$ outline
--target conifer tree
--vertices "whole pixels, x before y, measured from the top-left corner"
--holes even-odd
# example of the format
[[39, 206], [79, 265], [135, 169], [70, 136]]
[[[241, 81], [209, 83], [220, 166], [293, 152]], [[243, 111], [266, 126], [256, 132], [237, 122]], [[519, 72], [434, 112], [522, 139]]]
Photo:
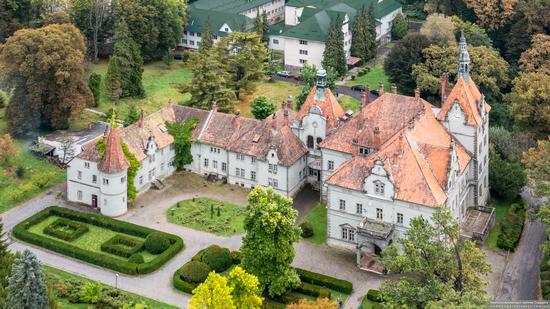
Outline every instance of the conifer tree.
[[376, 30], [376, 22], [375, 18], [374, 7], [372, 3], [371, 3], [368, 9], [366, 18], [367, 20], [367, 31], [368, 33], [366, 41], [367, 43], [368, 55], [367, 59], [371, 59], [375, 57], [377, 53], [377, 43], [376, 39], [377, 35]]
[[109, 60], [108, 67], [105, 79], [105, 87], [107, 95], [109, 96], [111, 100], [116, 100], [120, 98], [122, 93], [121, 84], [120, 60], [117, 56], [111, 56]]
[[142, 83], [143, 64], [143, 60], [141, 56], [139, 47], [130, 35], [127, 24], [124, 20], [118, 22], [115, 31], [115, 42], [113, 56], [119, 60], [119, 66], [121, 78], [121, 98], [128, 97], [143, 97], [145, 93]]
[[263, 35], [261, 38], [263, 42], [267, 45], [269, 42], [269, 24], [266, 11], [264, 10], [262, 13], [262, 24], [263, 32], [262, 30]]
[[7, 241], [5, 237], [5, 233], [3, 231], [3, 224], [0, 218], [0, 308], [4, 308], [5, 301], [6, 299], [7, 293], [6, 289], [8, 284], [8, 277], [11, 272], [11, 268], [13, 263], [14, 257], [8, 250], [8, 246]]
[[354, 27], [352, 31], [352, 36], [351, 55], [361, 58], [365, 62], [366, 62], [368, 54], [367, 38], [368, 34], [367, 27], [367, 19], [365, 10], [363, 6], [358, 12], [355, 18]]
[[207, 51], [211, 49], [213, 45], [213, 35], [211, 23], [210, 19], [209, 17], [203, 29], [201, 40], [199, 48], [199, 52], [203, 52]]
[[48, 293], [44, 274], [39, 261], [35, 255], [26, 249], [21, 256], [15, 259], [8, 282], [6, 305], [7, 308], [20, 308], [49, 309]]
[[329, 32], [326, 39], [325, 44], [325, 49], [323, 55], [323, 59], [322, 64], [324, 69], [331, 67], [335, 69], [339, 76], [343, 76], [347, 72], [347, 67], [345, 54], [344, 47], [344, 35], [342, 31], [342, 23], [339, 16], [336, 19], [332, 20]]
[[97, 73], [93, 72], [89, 77], [88, 82], [88, 86], [90, 89], [93, 95], [94, 103], [94, 107], [98, 107], [100, 98], [101, 92], [100, 86], [101, 84], [101, 75]]

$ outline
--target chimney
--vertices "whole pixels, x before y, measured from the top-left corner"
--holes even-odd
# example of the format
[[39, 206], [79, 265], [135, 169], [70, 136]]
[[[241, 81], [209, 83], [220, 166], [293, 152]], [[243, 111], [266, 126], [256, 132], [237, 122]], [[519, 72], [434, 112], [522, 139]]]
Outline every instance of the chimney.
[[378, 84], [378, 92], [379, 96], [382, 96], [384, 92], [384, 88], [382, 83], [380, 81]]
[[292, 96], [288, 96], [287, 101], [287, 107], [288, 109], [292, 109], [293, 96], [292, 98]]
[[395, 83], [394, 82], [391, 86], [391, 90], [393, 94], [397, 94], [397, 88]]
[[289, 122], [289, 113], [288, 109], [284, 109], [283, 113], [284, 117], [284, 125], [287, 126], [288, 126]]
[[368, 86], [366, 86], [364, 91], [363, 92], [361, 96], [361, 110], [369, 104], [369, 99], [370, 91]]
[[449, 75], [447, 70], [446, 69], [442, 76], [441, 83], [441, 101], [442, 103], [446, 101], [447, 95], [448, 77]]
[[138, 126], [141, 128], [143, 128], [144, 124], [144, 113], [142, 109], [141, 112], [139, 121]]
[[420, 92], [418, 88], [416, 88], [415, 91], [415, 99], [418, 100], [420, 99]]

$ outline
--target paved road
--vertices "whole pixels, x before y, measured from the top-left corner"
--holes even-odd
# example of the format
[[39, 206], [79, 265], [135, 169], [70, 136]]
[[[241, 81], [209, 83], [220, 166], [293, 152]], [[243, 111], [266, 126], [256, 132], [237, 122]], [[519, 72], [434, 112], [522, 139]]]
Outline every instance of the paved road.
[[[503, 280], [502, 287], [496, 300], [511, 301], [534, 300], [538, 299], [539, 268], [541, 257], [541, 246], [546, 238], [546, 234], [543, 224], [535, 218], [528, 216], [522, 235], [521, 241], [513, 254], [511, 254], [503, 274]], [[534, 206], [540, 205], [543, 201], [533, 197], [531, 191], [527, 189], [521, 194], [523, 199], [531, 205]]]

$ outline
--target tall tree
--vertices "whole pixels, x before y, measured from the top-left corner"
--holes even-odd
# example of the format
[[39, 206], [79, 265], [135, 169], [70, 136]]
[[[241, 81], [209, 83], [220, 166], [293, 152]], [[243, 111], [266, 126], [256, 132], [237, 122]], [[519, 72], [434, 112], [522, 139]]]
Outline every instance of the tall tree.
[[485, 30], [476, 24], [466, 21], [464, 21], [457, 16], [453, 16], [451, 17], [454, 28], [454, 32], [456, 41], [458, 41], [460, 37], [461, 33], [463, 33], [466, 40], [470, 46], [478, 46], [483, 45], [488, 47], [492, 47], [492, 41]]
[[231, 89], [231, 77], [229, 73], [221, 67], [219, 60], [211, 53], [192, 53], [189, 61], [193, 75], [191, 83], [187, 84], [182, 87], [182, 92], [188, 92], [192, 95], [188, 105], [203, 109], [208, 109], [212, 108], [212, 104], [216, 103], [219, 110], [223, 112], [233, 112], [236, 99], [234, 90]]
[[373, 59], [377, 54], [377, 42], [376, 21], [374, 4], [372, 2], [368, 8], [366, 17], [367, 21], [367, 29], [368, 35], [366, 36], [367, 48], [369, 52], [367, 59]]
[[169, 134], [173, 136], [174, 140], [175, 153], [175, 157], [173, 163], [174, 167], [180, 170], [184, 169], [186, 165], [187, 165], [193, 162], [193, 157], [191, 153], [191, 148], [192, 140], [191, 135], [196, 126], [198, 122], [198, 118], [193, 118], [183, 123], [166, 123], [168, 130]]
[[214, 44], [212, 28], [211, 22], [209, 17], [203, 28], [199, 50], [200, 54], [210, 50]]
[[369, 60], [368, 39], [369, 33], [367, 29], [368, 28], [366, 12], [364, 6], [363, 6], [356, 14], [352, 31], [352, 42], [351, 46], [350, 51], [353, 56], [361, 58], [365, 64]]
[[448, 306], [457, 305], [467, 306], [485, 306], [488, 301], [485, 295], [485, 289], [486, 283], [483, 278], [490, 270], [490, 265], [485, 262], [485, 254], [476, 245], [474, 241], [461, 239], [459, 225], [448, 208], [441, 206], [432, 216], [430, 220], [420, 216], [411, 220], [409, 230], [394, 244], [383, 251], [381, 261], [390, 274], [409, 274], [401, 277], [396, 281], [390, 280], [383, 283], [380, 291], [385, 303], [399, 307], [424, 308], [436, 308], [441, 305]]
[[78, 114], [87, 106], [92, 104], [93, 97], [84, 78], [84, 62], [85, 46], [84, 39], [77, 28], [70, 24], [55, 24], [38, 29], [26, 29], [19, 31], [7, 40], [5, 44], [0, 48], [0, 79], [9, 87], [14, 87], [15, 91], [8, 108], [7, 116], [9, 132], [18, 134], [37, 130], [40, 125], [57, 129], [67, 128], [71, 117]]
[[233, 299], [231, 295], [233, 288], [227, 285], [227, 278], [212, 271], [208, 276], [207, 279], [193, 290], [193, 295], [189, 303], [189, 309], [234, 309], [236, 308], [233, 302]]
[[[10, 134], [6, 133], [6, 135], [5, 133], [1, 139], [0, 137], [0, 164], [4, 165], [5, 166], [11, 166], [13, 159], [17, 152]], [[1, 250], [1, 245], [0, 247], [0, 252]]]
[[519, 62], [521, 70], [525, 72], [541, 72], [550, 75], [550, 35], [542, 34], [537, 34], [532, 37], [532, 42], [531, 47], [521, 54], [521, 57]]
[[140, 53], [139, 47], [130, 35], [126, 22], [124, 20], [120, 20], [116, 26], [114, 40], [115, 40], [113, 56], [112, 57], [117, 59], [120, 71], [121, 98], [128, 97], [143, 97], [145, 94], [142, 82], [143, 66], [143, 60]]
[[93, 95], [93, 101], [94, 103], [93, 106], [98, 108], [100, 99], [101, 93], [101, 75], [97, 73], [93, 72], [94, 73], [91, 73], [88, 79], [88, 86], [90, 89]]
[[455, 43], [454, 29], [454, 25], [452, 19], [448, 17], [441, 14], [430, 14], [425, 23], [423, 23], [421, 28], [420, 33], [426, 36], [431, 42], [441, 46], [445, 46], [450, 44]]
[[491, 148], [490, 150], [489, 175], [489, 183], [491, 190], [495, 195], [508, 200], [513, 200], [519, 194], [526, 183], [526, 175], [524, 170], [518, 162], [511, 162], [503, 160], [499, 154]]
[[415, 81], [411, 74], [413, 65], [424, 62], [422, 50], [429, 46], [429, 40], [424, 35], [418, 34], [411, 34], [396, 43], [396, 45], [390, 52], [384, 63], [384, 70], [390, 81], [396, 84], [403, 93], [413, 93], [416, 86]]
[[109, 60], [108, 65], [107, 71], [104, 83], [105, 83], [105, 89], [107, 94], [111, 100], [117, 100], [121, 97], [122, 93], [122, 78], [120, 68], [120, 59], [112, 55]]
[[474, 11], [478, 19], [477, 22], [483, 27], [489, 30], [496, 30], [509, 22], [515, 16], [515, 7], [519, 0], [466, 0], [467, 6]]
[[339, 76], [344, 76], [347, 70], [346, 58], [344, 48], [344, 35], [342, 31], [342, 22], [339, 16], [335, 17], [331, 22], [330, 28], [325, 41], [325, 48], [323, 53], [323, 57], [322, 64], [324, 68], [333, 67], [337, 72]]
[[215, 46], [215, 56], [221, 69], [228, 73], [230, 77], [228, 81], [230, 86], [234, 90], [236, 98], [239, 98], [241, 93], [252, 91], [254, 87], [254, 81], [260, 80], [264, 75], [264, 68], [267, 58], [267, 49], [265, 45], [261, 43], [260, 38], [256, 33], [250, 33], [233, 32], [221, 39]]
[[39, 261], [35, 255], [26, 249], [21, 256], [15, 259], [8, 282], [6, 305], [7, 308], [25, 308], [48, 309], [49, 305], [45, 277]]
[[115, 21], [125, 20], [132, 38], [140, 47], [142, 57], [146, 61], [150, 61], [154, 59], [158, 59], [170, 49], [175, 47], [177, 43], [181, 38], [183, 31], [183, 21], [185, 14], [186, 6], [186, 2], [181, 0], [165, 0], [161, 1], [139, 0], [118, 0], [115, 4], [113, 11]]
[[97, 61], [99, 53], [99, 48], [109, 36], [108, 34], [112, 31], [111, 1], [107, 0], [71, 0], [69, 3], [69, 14], [73, 23], [79, 28], [87, 40], [88, 46], [88, 53], [91, 57], [93, 61]]
[[13, 34], [18, 30], [25, 28], [29, 28], [36, 20], [39, 20], [43, 12], [41, 1], [25, 0], [0, 0], [0, 44], [5, 42], [7, 38]]
[[262, 30], [263, 36], [261, 37], [262, 43], [263, 41], [266, 45], [267, 46], [269, 42], [269, 23], [266, 11], [264, 9], [262, 12], [261, 19], [262, 17], [262, 22], [263, 32]]
[[267, 189], [258, 186], [249, 193], [246, 211], [245, 226], [246, 234], [243, 238], [243, 243], [241, 247], [242, 265], [246, 271], [257, 276], [262, 286], [266, 286], [270, 296], [278, 296], [293, 288], [297, 287], [300, 283], [300, 279], [291, 264], [296, 254], [292, 244], [300, 240], [301, 228], [294, 226], [297, 215], [297, 211], [292, 208], [292, 200], [275, 192], [271, 187]]
[[272, 102], [265, 96], [258, 96], [252, 101], [251, 108], [251, 112], [254, 116], [254, 118], [261, 120], [266, 118], [272, 114], [276, 109], [276, 104]]
[[6, 289], [8, 285], [8, 279], [11, 272], [12, 266], [14, 259], [14, 255], [8, 251], [8, 246], [7, 242], [6, 235], [3, 230], [3, 224], [0, 218], [0, 308], [4, 308], [5, 302], [7, 295], [7, 291]]
[[514, 79], [513, 84], [512, 92], [506, 95], [505, 99], [511, 107], [512, 113], [517, 122], [537, 132], [544, 134], [550, 133], [550, 75], [540, 72], [533, 73], [521, 73]]
[[403, 14], [399, 13], [395, 15], [395, 17], [392, 24], [391, 35], [392, 35], [392, 39], [397, 40], [401, 39], [407, 35], [409, 30], [409, 25], [407, 20]]
[[258, 277], [247, 273], [239, 266], [237, 266], [231, 270], [228, 277], [229, 285], [232, 289], [231, 295], [236, 308], [243, 309], [258, 309], [262, 308], [263, 299], [259, 296], [261, 293]]

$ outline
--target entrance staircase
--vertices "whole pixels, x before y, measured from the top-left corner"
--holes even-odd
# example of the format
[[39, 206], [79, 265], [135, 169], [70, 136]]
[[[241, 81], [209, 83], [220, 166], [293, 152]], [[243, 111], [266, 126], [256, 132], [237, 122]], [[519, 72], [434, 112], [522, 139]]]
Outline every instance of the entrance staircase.
[[163, 190], [161, 189], [165, 188], [165, 185], [163, 181], [159, 179], [156, 179], [151, 182], [153, 183], [151, 183], [154, 188], [158, 190]]

